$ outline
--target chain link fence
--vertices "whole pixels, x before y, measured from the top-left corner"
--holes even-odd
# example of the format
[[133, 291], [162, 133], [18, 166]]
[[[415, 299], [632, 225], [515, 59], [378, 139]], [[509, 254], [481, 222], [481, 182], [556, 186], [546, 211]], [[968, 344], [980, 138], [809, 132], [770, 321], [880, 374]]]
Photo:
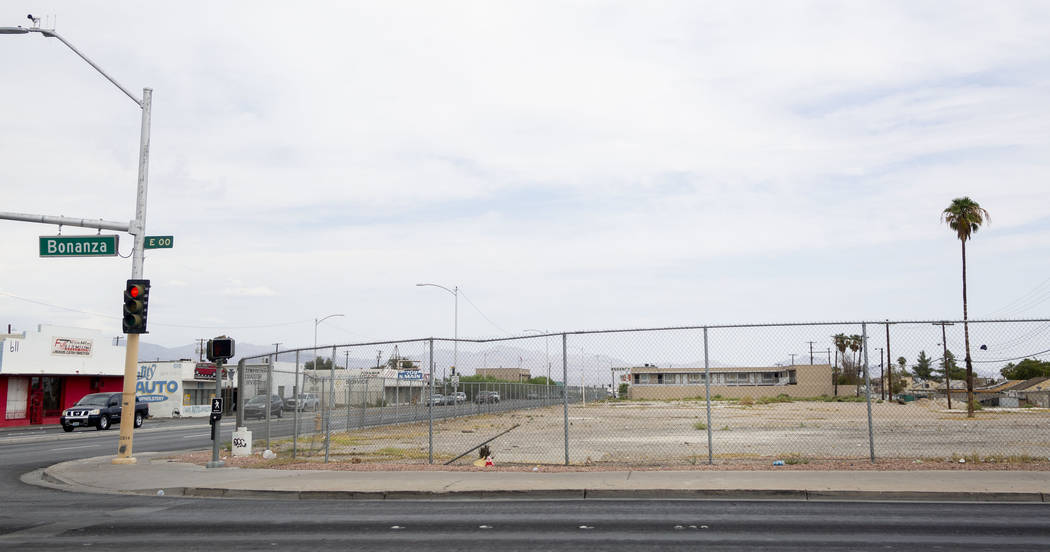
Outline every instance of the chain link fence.
[[[541, 334], [493, 340], [425, 339], [306, 348], [242, 359], [237, 369], [238, 424], [252, 431], [256, 449], [264, 446], [284, 458], [312, 461], [468, 464], [489, 458], [500, 463], [656, 466], [744, 462], [873, 461], [884, 458], [1020, 461], [1050, 458], [1048, 378], [1023, 378], [1022, 359], [1043, 360], [1050, 352], [1050, 320], [941, 322], [937, 321], [748, 325]], [[966, 378], [968, 332], [973, 380]]]

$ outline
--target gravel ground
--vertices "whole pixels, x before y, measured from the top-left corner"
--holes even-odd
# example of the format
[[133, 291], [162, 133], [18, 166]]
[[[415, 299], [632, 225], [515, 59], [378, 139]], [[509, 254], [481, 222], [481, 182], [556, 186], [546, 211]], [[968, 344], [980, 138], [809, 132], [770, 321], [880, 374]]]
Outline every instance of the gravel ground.
[[[228, 459], [231, 465], [288, 469], [407, 470], [432, 469], [494, 469], [473, 467], [477, 452], [468, 453], [453, 466], [440, 465], [496, 436], [489, 445], [498, 470], [540, 467], [543, 471], [650, 469], [736, 470], [763, 469], [820, 470], [1011, 469], [1050, 470], [1050, 409], [984, 409], [968, 420], [963, 409], [948, 410], [943, 402], [924, 400], [904, 405], [893, 403], [872, 404], [876, 462], [871, 464], [866, 404], [804, 401], [747, 406], [732, 402], [714, 402], [711, 411], [711, 431], [714, 465], [708, 465], [706, 404], [694, 401], [605, 402], [569, 407], [569, 466], [565, 466], [565, 412], [559, 406], [434, 421], [434, 466], [427, 465], [429, 432], [426, 422], [333, 433], [329, 464], [323, 464], [323, 435], [299, 437], [297, 461], [291, 460], [291, 440], [271, 441], [278, 458], [266, 461], [258, 456]], [[201, 464], [211, 458], [208, 452], [180, 458]], [[777, 459], [787, 462], [786, 466], [771, 466]]]

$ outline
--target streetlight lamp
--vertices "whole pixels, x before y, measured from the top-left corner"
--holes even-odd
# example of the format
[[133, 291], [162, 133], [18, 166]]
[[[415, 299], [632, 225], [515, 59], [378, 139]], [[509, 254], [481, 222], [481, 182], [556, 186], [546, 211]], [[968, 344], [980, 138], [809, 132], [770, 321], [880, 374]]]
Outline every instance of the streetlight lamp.
[[[315, 371], [318, 369], [317, 362], [318, 355], [317, 352], [317, 328], [319, 324], [326, 320], [330, 318], [337, 317], [343, 317], [343, 314], [332, 314], [319, 319], [315, 318], [314, 325], [314, 343], [313, 352], [315, 357], [313, 367]], [[332, 374], [334, 377], [334, 364], [332, 370]]]
[[454, 361], [453, 368], [458, 369], [458, 286], [455, 286], [451, 289], [441, 285], [432, 283], [417, 283], [416, 287], [424, 287], [428, 286], [440, 288], [448, 292], [454, 296]]
[[[126, 231], [134, 236], [132, 258], [132, 279], [141, 279], [143, 272], [145, 227], [149, 153], [152, 88], [143, 88], [142, 99], [138, 98], [104, 71], [95, 63], [52, 29], [39, 28], [39, 19], [29, 15], [28, 19], [34, 22], [34, 27], [0, 27], [0, 34], [18, 34], [39, 33], [46, 38], [56, 38], [90, 65], [131, 99], [141, 110], [141, 118], [135, 219], [126, 224], [99, 220], [91, 222], [76, 218], [30, 215], [15, 213], [0, 213], [0, 218], [34, 222]], [[130, 412], [134, 409], [139, 339], [139, 334], [127, 334], [122, 403], [123, 411]], [[137, 460], [132, 456], [133, 424], [125, 423], [120, 425], [117, 456], [112, 460], [114, 464], [134, 464]]]

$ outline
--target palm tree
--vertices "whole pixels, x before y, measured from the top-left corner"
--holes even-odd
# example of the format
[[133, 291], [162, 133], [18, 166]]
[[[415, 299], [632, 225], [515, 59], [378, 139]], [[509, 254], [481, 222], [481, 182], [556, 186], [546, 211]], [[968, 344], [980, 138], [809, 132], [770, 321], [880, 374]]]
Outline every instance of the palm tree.
[[835, 396], [838, 396], [838, 363], [839, 354], [840, 352], [844, 363], [845, 358], [845, 351], [848, 346], [847, 341], [847, 335], [840, 333], [832, 336], [836, 350], [836, 358], [834, 372], [834, 392]]
[[847, 337], [847, 344], [851, 352], [853, 352], [853, 366], [857, 368], [857, 373], [856, 396], [859, 396], [859, 389], [861, 372], [859, 366], [859, 352], [861, 349], [863, 342], [862, 336], [855, 334]]
[[967, 417], [974, 417], [973, 402], [973, 373], [968, 330], [968, 316], [966, 270], [966, 251], [965, 244], [986, 220], [990, 224], [990, 214], [976, 202], [967, 197], [953, 199], [949, 207], [942, 212], [942, 219], [955, 232], [961, 243], [962, 257], [962, 281], [964, 320], [964, 330], [966, 353], [965, 357], [967, 386]]

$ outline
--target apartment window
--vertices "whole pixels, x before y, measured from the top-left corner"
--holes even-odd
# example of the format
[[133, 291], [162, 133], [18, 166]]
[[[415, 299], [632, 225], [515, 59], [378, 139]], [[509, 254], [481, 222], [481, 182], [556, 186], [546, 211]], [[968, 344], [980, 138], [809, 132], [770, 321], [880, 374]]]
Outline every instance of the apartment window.
[[688, 376], [688, 382], [691, 384], [700, 384], [704, 382], [704, 374], [700, 373], [689, 373]]
[[745, 384], [749, 383], [748, 373], [724, 373], [724, 379], [726, 383], [731, 385], [736, 384], [736, 385]]
[[762, 384], [776, 384], [778, 377], [779, 373], [764, 372], [760, 374], [762, 379], [760, 380]]

